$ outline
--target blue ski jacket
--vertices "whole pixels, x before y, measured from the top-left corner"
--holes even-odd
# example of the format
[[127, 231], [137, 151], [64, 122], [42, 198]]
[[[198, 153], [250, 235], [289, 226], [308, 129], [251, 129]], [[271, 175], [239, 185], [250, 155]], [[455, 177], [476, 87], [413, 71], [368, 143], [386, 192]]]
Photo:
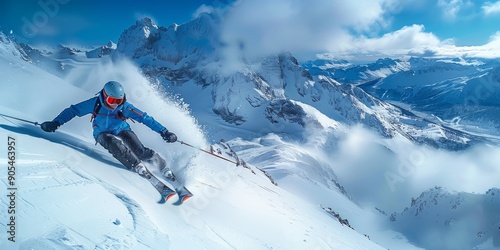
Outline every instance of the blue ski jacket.
[[129, 118], [144, 124], [154, 131], [159, 132], [167, 129], [159, 123], [151, 116], [135, 107], [127, 101], [126, 101], [113, 110], [108, 109], [105, 105], [101, 93], [99, 95], [77, 104], [72, 105], [61, 112], [53, 121], [57, 121], [61, 125], [69, 121], [76, 116], [80, 117], [89, 114], [93, 114], [97, 101], [100, 101], [101, 107], [96, 114], [92, 122], [94, 139], [96, 139], [98, 135], [104, 132], [111, 133], [116, 135], [125, 130], [131, 130], [130, 126], [125, 119]]

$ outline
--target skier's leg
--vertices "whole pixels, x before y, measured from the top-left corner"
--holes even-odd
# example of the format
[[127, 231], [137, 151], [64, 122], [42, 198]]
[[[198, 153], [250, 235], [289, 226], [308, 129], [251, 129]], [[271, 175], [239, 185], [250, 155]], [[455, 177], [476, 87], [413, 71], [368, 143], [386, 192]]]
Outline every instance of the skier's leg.
[[144, 146], [134, 132], [130, 130], [126, 130], [119, 133], [118, 137], [122, 139], [123, 141], [137, 157], [141, 160], [146, 160], [152, 157], [155, 152], [151, 149]]
[[134, 132], [130, 130], [125, 130], [127, 131], [123, 131], [118, 135], [137, 156], [141, 160], [145, 161], [158, 166], [160, 170], [164, 169], [166, 165], [165, 160], [157, 153], [153, 150], [144, 146]]
[[100, 133], [97, 138], [97, 142], [110, 152], [113, 156], [115, 158], [130, 170], [135, 170], [135, 166], [136, 166], [140, 163], [140, 159], [134, 154], [124, 142], [114, 135], [110, 133]]

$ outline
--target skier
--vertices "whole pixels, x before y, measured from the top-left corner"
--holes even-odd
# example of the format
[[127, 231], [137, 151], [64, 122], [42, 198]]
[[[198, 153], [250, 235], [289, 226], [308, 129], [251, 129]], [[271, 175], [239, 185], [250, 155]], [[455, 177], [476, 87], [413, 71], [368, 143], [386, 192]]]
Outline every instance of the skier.
[[62, 125], [69, 121], [76, 116], [80, 116], [92, 114], [91, 120], [93, 128], [93, 135], [97, 142], [106, 149], [120, 162], [129, 169], [135, 171], [140, 175], [149, 179], [149, 173], [144, 165], [142, 161], [150, 162], [159, 165], [160, 169], [164, 169], [166, 166], [165, 160], [151, 149], [144, 146], [125, 120], [129, 118], [144, 124], [153, 130], [159, 133], [166, 142], [173, 143], [177, 141], [177, 136], [168, 130], [153, 118], [135, 107], [126, 100], [126, 96], [122, 86], [119, 82], [113, 81], [109, 81], [104, 86], [97, 96], [69, 107], [64, 110], [56, 117], [51, 121], [43, 122], [40, 127], [47, 132], [54, 132]]

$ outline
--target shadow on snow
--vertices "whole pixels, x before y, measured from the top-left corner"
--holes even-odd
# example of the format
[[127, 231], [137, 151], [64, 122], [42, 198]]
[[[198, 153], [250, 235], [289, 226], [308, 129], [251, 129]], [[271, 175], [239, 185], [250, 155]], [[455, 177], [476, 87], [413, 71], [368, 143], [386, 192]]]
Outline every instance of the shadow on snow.
[[0, 128], [4, 129], [13, 133], [20, 134], [43, 139], [47, 140], [51, 142], [63, 145], [81, 153], [105, 164], [110, 165], [114, 167], [126, 169], [123, 165], [111, 159], [114, 159], [110, 156], [106, 155], [96, 150], [96, 146], [83, 141], [73, 136], [60, 131], [57, 131], [53, 133], [49, 133], [45, 132], [40, 129], [33, 126], [11, 126], [3, 124], [0, 124]]

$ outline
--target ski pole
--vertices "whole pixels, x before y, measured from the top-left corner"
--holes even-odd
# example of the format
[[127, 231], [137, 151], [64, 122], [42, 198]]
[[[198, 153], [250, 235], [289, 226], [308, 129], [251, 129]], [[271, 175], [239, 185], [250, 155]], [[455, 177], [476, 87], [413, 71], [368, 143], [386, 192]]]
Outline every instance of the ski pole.
[[238, 163], [234, 161], [228, 159], [219, 155], [217, 155], [209, 151], [193, 146], [183, 141], [177, 141], [183, 145], [185, 145], [199, 150], [211, 155], [227, 161], [232, 163], [238, 165]]
[[14, 119], [20, 121], [32, 124], [36, 126], [40, 125], [40, 123], [27, 120], [11, 116], [3, 114], [0, 114], [0, 116], [2, 116], [8, 118]]

